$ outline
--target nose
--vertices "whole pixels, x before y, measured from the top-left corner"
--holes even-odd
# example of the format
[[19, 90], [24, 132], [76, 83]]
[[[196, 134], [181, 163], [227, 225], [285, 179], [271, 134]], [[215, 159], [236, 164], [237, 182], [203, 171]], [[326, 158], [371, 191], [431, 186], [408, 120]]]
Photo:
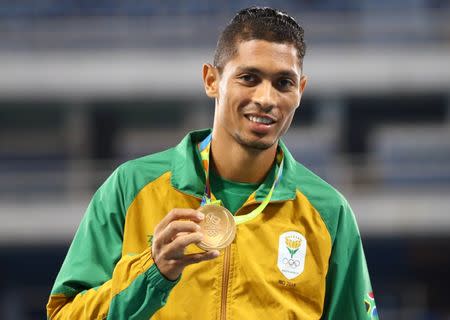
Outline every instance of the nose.
[[268, 112], [269, 111], [274, 107], [275, 103], [275, 91], [270, 81], [261, 81], [255, 89], [254, 95], [253, 99], [255, 104], [257, 104], [264, 112]]

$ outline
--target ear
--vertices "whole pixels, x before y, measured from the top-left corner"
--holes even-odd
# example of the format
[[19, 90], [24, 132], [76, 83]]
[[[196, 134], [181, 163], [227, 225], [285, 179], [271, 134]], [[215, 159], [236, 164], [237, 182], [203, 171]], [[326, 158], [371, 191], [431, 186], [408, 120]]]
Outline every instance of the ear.
[[303, 93], [306, 86], [307, 82], [308, 79], [306, 75], [302, 75], [300, 79], [299, 87], [299, 91], [300, 95], [299, 96], [299, 102], [297, 108], [300, 107], [300, 104]]
[[218, 94], [219, 78], [220, 78], [218, 70], [213, 65], [209, 64], [204, 64], [203, 67], [202, 71], [204, 87], [207, 96], [213, 98], [217, 98]]
[[303, 94], [303, 92], [306, 86], [308, 78], [306, 75], [302, 75], [300, 81], [300, 87], [299, 85], [300, 94]]

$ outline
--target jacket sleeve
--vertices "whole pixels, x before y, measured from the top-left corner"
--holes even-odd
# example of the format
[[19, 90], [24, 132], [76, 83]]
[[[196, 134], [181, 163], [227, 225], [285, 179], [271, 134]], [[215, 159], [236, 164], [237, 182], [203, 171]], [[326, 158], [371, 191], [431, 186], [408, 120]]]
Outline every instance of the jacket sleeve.
[[326, 290], [324, 314], [323, 319], [346, 319], [351, 320], [374, 319], [378, 319], [378, 316], [373, 294], [360, 235], [353, 212], [346, 201], [341, 208], [331, 255], [329, 264], [329, 268], [326, 281]]
[[166, 279], [158, 270], [151, 257], [150, 247], [140, 254], [125, 256], [121, 256], [124, 225], [126, 208], [131, 201], [127, 197], [120, 166], [96, 192], [79, 227], [63, 264], [54, 284], [47, 306], [47, 319], [149, 319], [151, 315], [164, 305], [170, 291], [177, 282]]

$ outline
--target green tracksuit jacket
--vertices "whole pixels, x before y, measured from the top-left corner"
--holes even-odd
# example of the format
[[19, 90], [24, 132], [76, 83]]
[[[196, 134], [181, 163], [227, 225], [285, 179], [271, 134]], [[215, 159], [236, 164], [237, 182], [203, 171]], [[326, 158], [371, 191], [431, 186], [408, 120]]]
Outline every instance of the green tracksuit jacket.
[[[48, 319], [212, 319], [344, 319], [376, 319], [377, 315], [362, 245], [354, 215], [344, 197], [329, 185], [293, 159], [284, 144], [280, 143], [285, 155], [283, 176], [264, 212], [251, 221], [238, 225], [235, 241], [216, 259], [188, 266], [177, 281], [172, 282], [163, 277], [153, 262], [149, 243], [155, 226], [172, 208], [198, 208], [204, 189], [204, 174], [196, 147], [211, 131], [205, 130], [191, 133], [175, 148], [127, 162], [119, 167], [95, 193], [77, 232], [51, 292], [47, 308]], [[249, 213], [265, 198], [272, 184], [273, 176], [269, 176], [235, 214], [242, 215]], [[193, 245], [187, 248], [187, 253], [199, 250]]]

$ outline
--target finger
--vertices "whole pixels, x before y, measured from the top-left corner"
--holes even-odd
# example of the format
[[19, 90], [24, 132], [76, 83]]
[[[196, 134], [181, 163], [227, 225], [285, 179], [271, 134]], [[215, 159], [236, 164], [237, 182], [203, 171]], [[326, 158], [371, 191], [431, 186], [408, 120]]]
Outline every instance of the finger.
[[200, 232], [195, 232], [189, 234], [183, 235], [178, 237], [166, 246], [165, 251], [165, 252], [167, 259], [171, 259], [175, 256], [179, 258], [180, 254], [184, 256], [184, 251], [187, 246], [194, 243], [199, 243], [203, 238], [203, 234]]
[[186, 266], [192, 264], [198, 263], [204, 261], [211, 260], [217, 258], [220, 254], [221, 253], [217, 250], [211, 250], [213, 251], [209, 251], [202, 253], [198, 253], [186, 255], [182, 258], [182, 263]]
[[181, 233], [177, 233], [172, 239], [172, 241], [181, 236], [187, 235], [191, 233], [189, 232], [179, 232]]
[[196, 210], [192, 209], [181, 209], [175, 208], [170, 211], [159, 223], [156, 227], [155, 229], [155, 233], [162, 230], [166, 228], [167, 225], [171, 222], [175, 220], [180, 220], [182, 219], [187, 220], [191, 220], [195, 222], [199, 222], [204, 219], [204, 214]]
[[171, 221], [167, 226], [158, 236], [158, 240], [165, 244], [172, 242], [177, 235], [181, 233], [180, 237], [184, 236], [181, 234], [190, 234], [196, 232], [200, 230], [200, 226], [194, 222], [190, 221]]

